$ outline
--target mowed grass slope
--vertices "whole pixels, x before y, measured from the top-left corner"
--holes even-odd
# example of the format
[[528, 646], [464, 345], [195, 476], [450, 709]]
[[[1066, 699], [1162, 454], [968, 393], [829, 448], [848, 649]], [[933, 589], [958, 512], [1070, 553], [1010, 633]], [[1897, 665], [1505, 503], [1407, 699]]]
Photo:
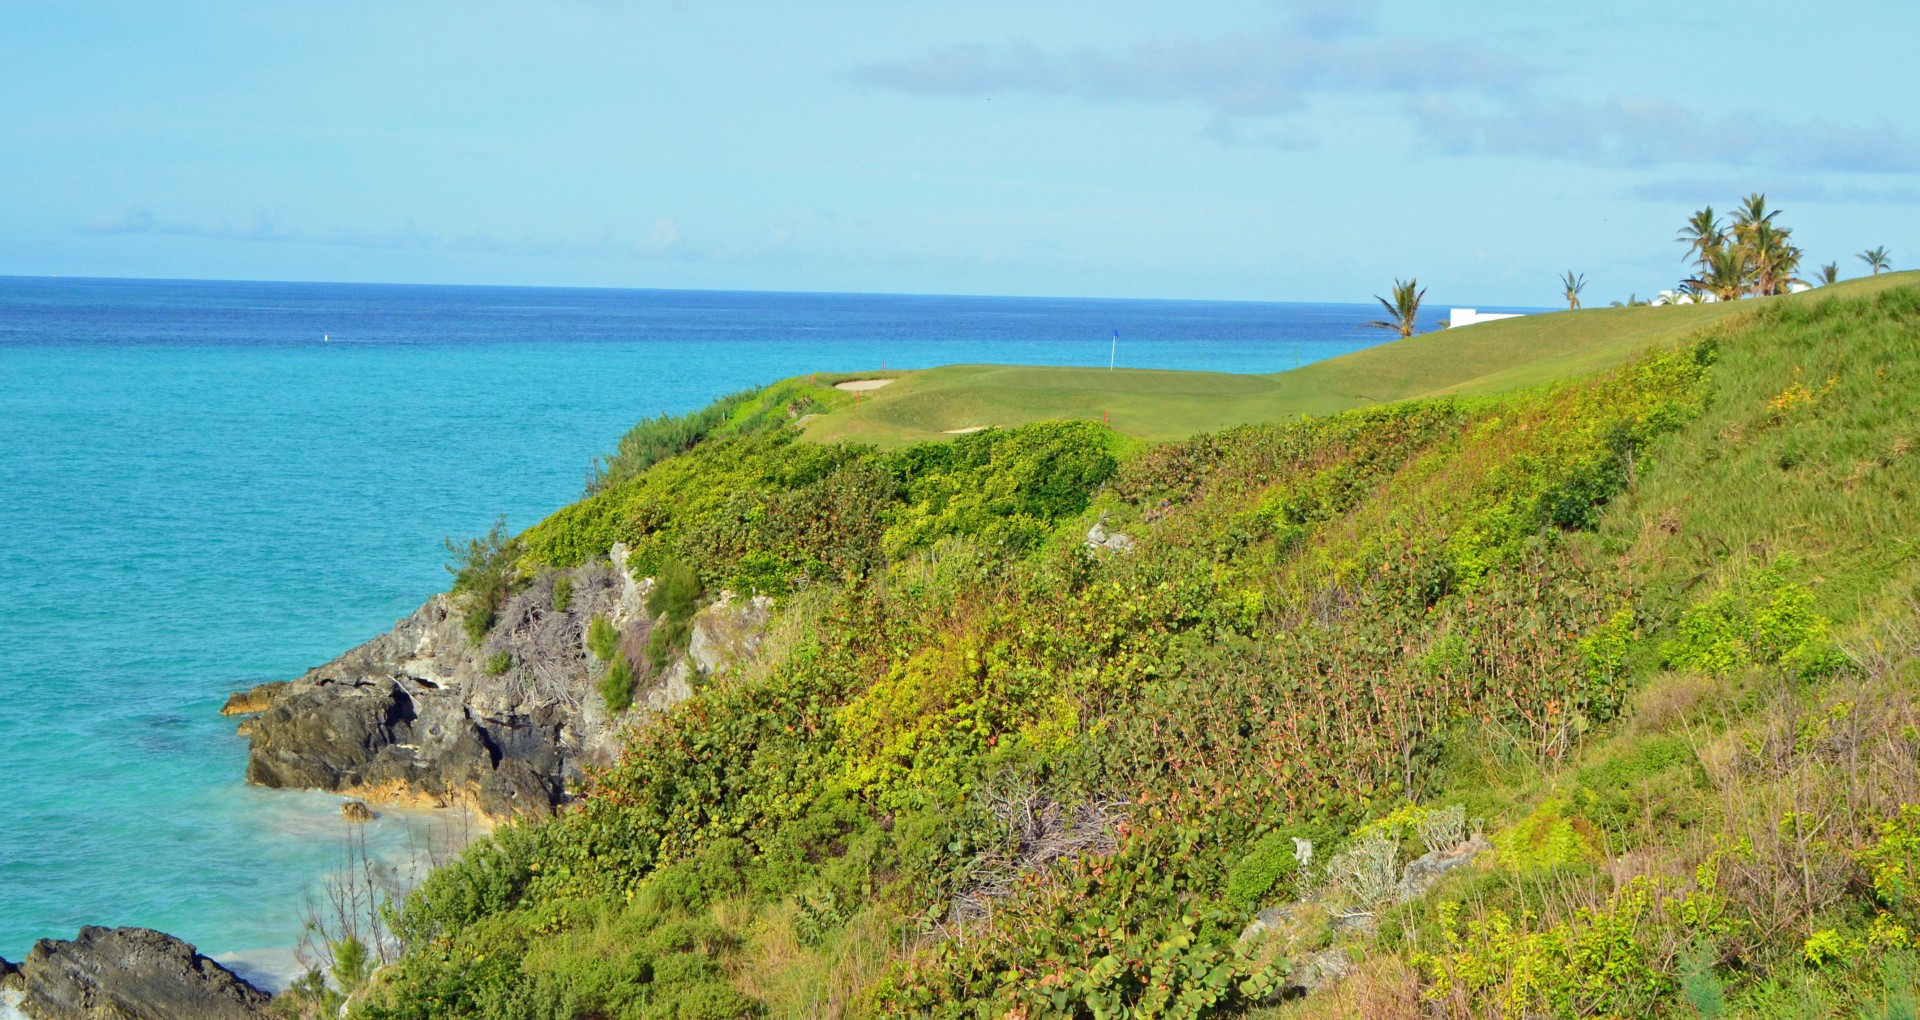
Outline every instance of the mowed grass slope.
[[1237, 425], [1332, 413], [1372, 404], [1447, 394], [1484, 395], [1577, 378], [1619, 363], [1637, 351], [1680, 340], [1703, 326], [1774, 301], [1816, 301], [1831, 296], [1856, 296], [1903, 284], [1920, 283], [1920, 271], [1851, 280], [1805, 293], [1755, 301], [1672, 307], [1599, 308], [1528, 316], [1415, 336], [1286, 372], [1263, 375], [1158, 370], [962, 365], [888, 375], [896, 381], [806, 423], [807, 437], [824, 442], [848, 440], [892, 447], [951, 435], [957, 430], [1059, 419], [1104, 420], [1120, 432], [1150, 441], [1170, 440]]

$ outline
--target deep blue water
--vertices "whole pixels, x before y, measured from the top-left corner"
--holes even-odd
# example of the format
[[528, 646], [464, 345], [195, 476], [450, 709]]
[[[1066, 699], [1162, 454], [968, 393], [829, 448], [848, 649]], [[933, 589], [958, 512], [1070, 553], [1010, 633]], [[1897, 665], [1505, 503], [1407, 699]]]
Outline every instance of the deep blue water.
[[[0, 956], [17, 960], [37, 937], [71, 937], [81, 923], [132, 924], [170, 930], [215, 955], [289, 946], [299, 937], [302, 896], [339, 857], [343, 832], [335, 796], [261, 791], [243, 785], [245, 746], [217, 711], [230, 690], [296, 674], [379, 632], [447, 583], [441, 539], [482, 532], [499, 513], [517, 530], [579, 495], [586, 465], [639, 417], [692, 409], [725, 392], [803, 372], [960, 363], [1105, 364], [1115, 328], [1121, 366], [1271, 372], [1380, 341], [1356, 324], [1374, 316], [1364, 306], [0, 278], [0, 861]], [[374, 834], [394, 854], [412, 838], [404, 819], [389, 817]]]

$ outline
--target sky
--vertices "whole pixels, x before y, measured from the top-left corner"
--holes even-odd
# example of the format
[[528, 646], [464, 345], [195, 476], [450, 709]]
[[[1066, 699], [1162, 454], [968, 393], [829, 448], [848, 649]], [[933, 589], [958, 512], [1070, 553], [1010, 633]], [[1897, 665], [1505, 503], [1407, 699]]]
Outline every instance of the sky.
[[1210, 3], [854, 0], [760, 3], [593, 0], [172, 0], [166, 4], [5, 0], [0, 14], [0, 274], [1363, 302], [1414, 275], [1441, 301], [1488, 306], [1553, 305], [1563, 270], [1586, 274], [1588, 304], [1655, 292], [1685, 275], [1676, 233], [1690, 211], [1764, 191], [1813, 264], [1837, 260], [1844, 278], [1866, 271], [1855, 253], [1885, 244], [1899, 267], [1920, 264], [1920, 5], [1908, 0], [1564, 4], [1423, 0], [1256, 0]]

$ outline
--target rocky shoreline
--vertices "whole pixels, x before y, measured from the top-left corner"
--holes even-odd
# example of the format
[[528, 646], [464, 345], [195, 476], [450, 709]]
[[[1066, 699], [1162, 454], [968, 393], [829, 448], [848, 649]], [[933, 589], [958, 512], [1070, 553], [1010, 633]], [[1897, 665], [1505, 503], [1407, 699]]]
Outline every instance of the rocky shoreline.
[[[653, 581], [626, 569], [627, 549], [617, 545], [606, 561], [542, 575], [507, 600], [483, 641], [469, 641], [451, 596], [438, 595], [383, 634], [292, 680], [267, 683], [232, 695], [222, 712], [245, 717], [238, 729], [250, 742], [246, 780], [265, 787], [326, 789], [373, 803], [469, 807], [491, 820], [546, 815], [572, 798], [590, 767], [610, 763], [618, 749], [621, 729], [637, 715], [663, 711], [691, 696], [695, 685], [753, 659], [771, 615], [770, 599], [721, 597], [694, 614], [688, 653], [652, 676], [642, 676], [632, 709], [610, 714], [595, 687], [604, 668], [587, 649], [587, 630], [596, 616], [612, 624], [630, 661], [643, 662], [648, 639], [658, 622], [644, 607]], [[555, 585], [564, 577], [569, 596], [556, 602]]]
[[0, 959], [0, 989], [20, 1012], [34, 1020], [90, 1020], [110, 1017], [116, 1020], [248, 1020], [266, 1015], [271, 996], [176, 937], [148, 929], [87, 926], [71, 941], [40, 939], [18, 965]]
[[[772, 600], [721, 595], [694, 614], [686, 653], [656, 673], [643, 674], [630, 709], [610, 714], [595, 686], [606, 668], [587, 648], [588, 625], [597, 616], [611, 623], [629, 660], [638, 663], [659, 620], [645, 610], [652, 579], [627, 570], [627, 548], [616, 545], [606, 561], [541, 575], [508, 599], [482, 641], [469, 641], [452, 597], [438, 594], [385, 632], [292, 680], [265, 683], [231, 695], [221, 712], [241, 718], [237, 730], [250, 741], [246, 781], [269, 788], [326, 790], [347, 796], [346, 820], [371, 818], [366, 803], [424, 807], [464, 807], [491, 821], [548, 815], [574, 797], [589, 768], [613, 761], [624, 726], [647, 714], [662, 712], [691, 696], [696, 686], [753, 661], [772, 617]], [[118, 1020], [229, 1019], [266, 1016], [271, 995], [174, 936], [148, 929], [87, 926], [71, 941], [42, 939], [18, 965], [0, 959], [0, 1017], [9, 1005], [33, 1020], [108, 1017]], [[564, 576], [568, 597], [556, 600], [555, 586]]]

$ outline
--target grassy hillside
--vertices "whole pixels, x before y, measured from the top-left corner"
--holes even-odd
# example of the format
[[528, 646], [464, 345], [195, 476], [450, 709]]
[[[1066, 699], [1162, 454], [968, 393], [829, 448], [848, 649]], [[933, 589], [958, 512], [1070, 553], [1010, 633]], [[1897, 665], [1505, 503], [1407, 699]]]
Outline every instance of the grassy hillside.
[[[1615, 350], [1616, 360], [1580, 378], [1503, 394], [1446, 395], [1145, 444], [1094, 424], [1046, 422], [891, 450], [795, 442], [811, 392], [745, 400], [684, 445], [661, 425], [599, 492], [526, 534], [526, 570], [600, 556], [614, 540], [666, 571], [689, 566], [709, 592], [722, 586], [776, 595], [780, 609], [759, 664], [638, 725], [619, 764], [597, 777], [578, 808], [544, 824], [507, 825], [436, 873], [397, 914], [408, 953], [354, 1000], [359, 1017], [1889, 1017], [1914, 1015], [1920, 973], [1920, 289], [1881, 286], [1742, 307], [1754, 314], [1673, 330], [1655, 309], [1540, 318], [1510, 344], [1549, 349], [1529, 383]], [[1440, 337], [1374, 352], [1368, 394], [1416, 383], [1392, 350], [1417, 352], [1437, 372], [1431, 385], [1475, 391], [1501, 360], [1488, 351], [1440, 357]], [[1397, 865], [1434, 849], [1466, 864], [1402, 894]], [[1277, 994], [1303, 964], [1352, 970], [1336, 988], [1288, 999]], [[1132, 547], [1091, 549], [1083, 539], [1096, 520]], [[1240, 937], [1262, 908], [1287, 906], [1267, 935]]]
[[981, 365], [951, 366], [909, 373], [888, 373], [898, 381], [854, 404], [808, 421], [806, 435], [822, 442], [849, 440], [889, 447], [941, 437], [950, 430], [981, 426], [1010, 426], [1046, 419], [1105, 420], [1123, 434], [1163, 442], [1241, 424], [1333, 413], [1374, 403], [1456, 393], [1479, 394], [1503, 392], [1590, 373], [1614, 365], [1636, 351], [1674, 341], [1721, 318], [1771, 302], [1801, 302], [1827, 296], [1860, 295], [1920, 279], [1912, 272], [1848, 281], [1817, 292], [1744, 302], [1672, 307], [1600, 308], [1503, 320], [1410, 338], [1273, 375]]

